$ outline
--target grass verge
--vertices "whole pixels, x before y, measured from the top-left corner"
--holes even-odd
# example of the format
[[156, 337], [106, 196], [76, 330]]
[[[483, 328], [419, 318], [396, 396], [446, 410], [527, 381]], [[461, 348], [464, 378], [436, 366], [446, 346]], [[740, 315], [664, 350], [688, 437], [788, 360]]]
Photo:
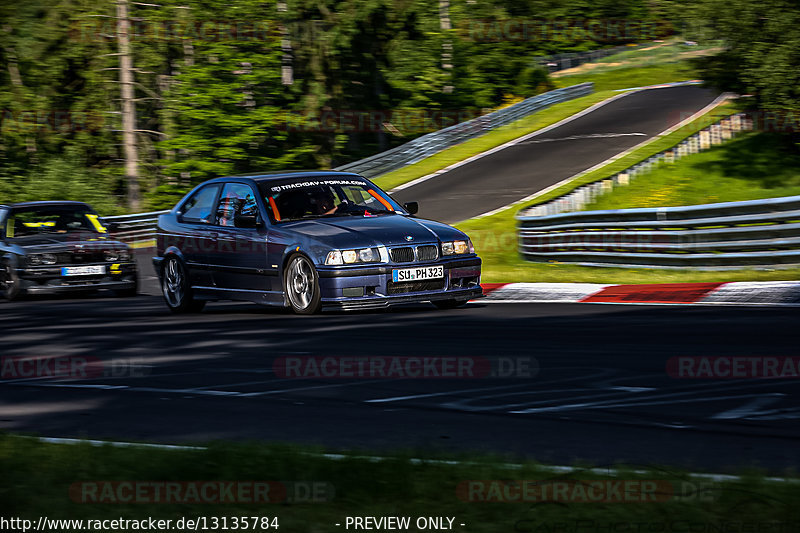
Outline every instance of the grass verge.
[[734, 140], [670, 164], [664, 163], [626, 187], [619, 187], [607, 194], [601, 196], [585, 208], [593, 210], [691, 205], [800, 195], [800, 151], [795, 143], [781, 134], [762, 132], [750, 132], [739, 136]]
[[[630, 531], [634, 524], [647, 524], [646, 531], [673, 531], [664, 525], [683, 521], [705, 526], [704, 530], [724, 530], [725, 523], [782, 525], [799, 519], [795, 503], [800, 495], [800, 483], [770, 481], [752, 472], [737, 480], [702, 481], [678, 470], [636, 465], [620, 466], [618, 471], [590, 471], [585, 469], [558, 475], [533, 462], [510, 468], [498, 457], [457, 456], [466, 463], [412, 462], [408, 453], [378, 462], [355, 456], [336, 461], [309, 453], [317, 450], [275, 445], [216, 443], [207, 449], [181, 450], [122, 448], [107, 446], [49, 444], [4, 434], [0, 438], [0, 460], [4, 481], [0, 494], [4, 517], [83, 519], [171, 519], [207, 517], [260, 516], [278, 517], [280, 531], [314, 532], [343, 531], [346, 516], [454, 517], [453, 529], [476, 532], [519, 531], [565, 531], [573, 529], [552, 529], [563, 523], [621, 524], [611, 531]], [[171, 494], [183, 503], [119, 503], [117, 497], [134, 494], [120, 484], [97, 483], [111, 481], [121, 482], [193, 482], [196, 487], [204, 481], [281, 481], [285, 487], [302, 487], [314, 482], [327, 491], [317, 493], [317, 501], [299, 498], [278, 503], [201, 503], [203, 495], [191, 496], [185, 486]], [[520, 494], [519, 483], [526, 479], [527, 501], [496, 502]], [[101, 487], [96, 494], [104, 503], [95, 503], [90, 488]], [[81, 496], [88, 495], [89, 503], [81, 503]], [[475, 501], [482, 496], [490, 501]]]
[[[684, 271], [656, 269], [599, 268], [560, 263], [533, 263], [522, 260], [518, 254], [516, 244], [516, 214], [521, 206], [517, 205], [490, 216], [465, 221], [456, 225], [471, 236], [478, 253], [484, 260], [482, 282], [563, 282], [620, 283], [718, 282], [735, 281], [767, 281], [800, 279], [800, 268], [768, 270], [752, 269], [721, 271]], [[544, 202], [562, 195], [581, 185], [611, 176], [646, 158], [674, 145], [720, 118], [739, 110], [740, 104], [736, 102], [727, 102], [689, 124], [644, 146], [609, 164], [577, 178], [571, 182], [542, 195], [525, 205]], [[751, 164], [762, 169], [762, 179], [767, 180], [768, 174], [775, 169], [769, 165], [769, 155], [764, 158], [741, 152], [741, 157], [730, 167], [719, 161], [723, 173], [743, 168], [749, 156], [752, 160]], [[634, 185], [648, 181], [649, 175], [633, 181]], [[700, 154], [683, 160], [678, 164], [687, 164], [692, 158], [707, 155]], [[752, 149], [744, 137], [744, 149]], [[785, 179], [785, 175], [778, 175], [776, 179]], [[628, 194], [627, 190], [618, 194]], [[795, 190], [790, 188], [781, 191]]]

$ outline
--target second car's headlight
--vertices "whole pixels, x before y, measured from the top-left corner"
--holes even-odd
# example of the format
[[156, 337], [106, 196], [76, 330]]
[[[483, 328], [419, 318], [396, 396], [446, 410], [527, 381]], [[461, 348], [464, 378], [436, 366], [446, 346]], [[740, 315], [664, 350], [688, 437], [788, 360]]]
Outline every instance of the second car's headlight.
[[41, 255], [37, 254], [32, 254], [27, 257], [27, 263], [33, 266], [39, 265], [42, 263], [42, 259]]
[[119, 252], [116, 250], [107, 250], [104, 252], [105, 260], [111, 262], [119, 260]]
[[442, 255], [460, 255], [474, 252], [474, 248], [468, 238], [467, 240], [448, 241], [442, 243]]
[[326, 265], [336, 265], [362, 263], [370, 263], [380, 261], [380, 255], [377, 249], [373, 248], [363, 248], [365, 249], [334, 250], [328, 253], [325, 262]]
[[54, 254], [50, 253], [46, 253], [41, 255], [41, 262], [46, 265], [51, 265], [56, 263], [57, 261], [57, 256]]

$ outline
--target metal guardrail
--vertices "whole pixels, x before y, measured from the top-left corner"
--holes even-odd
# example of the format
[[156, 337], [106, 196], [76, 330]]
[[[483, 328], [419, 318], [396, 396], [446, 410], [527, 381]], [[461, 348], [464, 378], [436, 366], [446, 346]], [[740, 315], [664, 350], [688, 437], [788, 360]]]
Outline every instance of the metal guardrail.
[[102, 217], [104, 221], [112, 223], [114, 227], [110, 232], [115, 239], [131, 244], [139, 244], [149, 242], [155, 240], [155, 229], [158, 216], [170, 212], [168, 210], [154, 212], [115, 216], [110, 216]]
[[450, 147], [522, 118], [551, 105], [593, 93], [593, 83], [586, 83], [551, 91], [535, 96], [518, 103], [471, 120], [460, 123], [419, 137], [402, 145], [367, 158], [337, 167], [333, 170], [354, 172], [371, 178], [414, 163]]
[[627, 51], [638, 50], [646, 46], [652, 46], [651, 42], [634, 46], [626, 45], [622, 45], [611, 48], [607, 48], [578, 52], [567, 52], [536, 58], [535, 63], [545, 68], [551, 73], [576, 67], [589, 62], [594, 62], [602, 58], [619, 53]]
[[678, 207], [572, 212], [546, 216], [518, 216], [518, 240], [520, 254], [527, 260], [569, 262], [598, 266], [721, 269], [749, 267], [769, 267], [800, 264], [800, 196]]

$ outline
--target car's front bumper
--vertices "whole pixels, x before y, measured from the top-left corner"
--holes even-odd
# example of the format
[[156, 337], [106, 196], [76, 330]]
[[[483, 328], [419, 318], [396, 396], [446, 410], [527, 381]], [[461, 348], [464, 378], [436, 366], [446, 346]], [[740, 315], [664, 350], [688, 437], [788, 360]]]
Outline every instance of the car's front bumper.
[[[422, 263], [335, 268], [319, 267], [318, 270], [323, 308], [355, 309], [364, 308], [377, 308], [407, 303], [447, 300], [468, 300], [481, 297], [483, 292], [480, 286], [481, 260], [476, 256]], [[440, 265], [444, 267], [444, 278], [416, 283], [392, 283], [392, 271], [396, 269], [421, 268]]]
[[105, 274], [70, 276], [62, 276], [62, 266], [40, 266], [17, 269], [17, 274], [19, 278], [22, 290], [29, 294], [51, 294], [65, 292], [106, 289], [113, 290], [125, 290], [137, 287], [137, 267], [135, 262], [124, 262], [126, 263], [74, 265], [70, 266], [105, 266]]

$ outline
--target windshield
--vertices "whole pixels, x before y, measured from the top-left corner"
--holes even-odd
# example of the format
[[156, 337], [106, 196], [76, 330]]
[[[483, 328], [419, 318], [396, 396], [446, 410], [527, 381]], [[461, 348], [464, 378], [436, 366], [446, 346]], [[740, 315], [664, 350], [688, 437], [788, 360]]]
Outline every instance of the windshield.
[[264, 183], [262, 191], [274, 222], [327, 217], [359, 216], [368, 217], [407, 213], [385, 193], [370, 183], [359, 179], [323, 178], [299, 179]]
[[106, 229], [101, 224], [96, 213], [86, 207], [80, 206], [53, 205], [16, 209], [11, 211], [6, 222], [6, 235], [10, 238], [16, 238], [45, 233], [59, 233], [82, 232], [106, 233]]

